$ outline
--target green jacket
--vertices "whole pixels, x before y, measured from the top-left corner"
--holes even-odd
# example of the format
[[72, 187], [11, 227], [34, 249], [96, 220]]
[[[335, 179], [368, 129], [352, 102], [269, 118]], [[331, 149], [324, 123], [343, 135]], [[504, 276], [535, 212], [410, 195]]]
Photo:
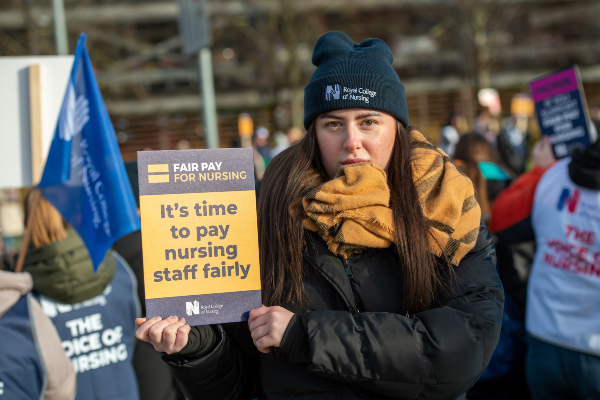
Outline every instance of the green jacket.
[[116, 263], [114, 258], [109, 252], [95, 274], [92, 263], [85, 245], [77, 233], [72, 229], [67, 229], [68, 237], [62, 241], [54, 242], [42, 247], [29, 249], [26, 256], [23, 270], [30, 273], [33, 279], [33, 289], [38, 292], [58, 302], [70, 304], [78, 303], [92, 298], [101, 294], [106, 287], [111, 282], [116, 270]]

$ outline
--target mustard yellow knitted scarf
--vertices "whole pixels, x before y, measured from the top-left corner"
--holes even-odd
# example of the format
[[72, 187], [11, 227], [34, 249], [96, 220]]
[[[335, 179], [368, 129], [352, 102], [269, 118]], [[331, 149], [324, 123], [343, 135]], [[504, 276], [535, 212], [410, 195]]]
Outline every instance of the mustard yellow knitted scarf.
[[[379, 167], [370, 163], [361, 163], [346, 166], [340, 169], [334, 179], [317, 185], [302, 199], [305, 215], [303, 222], [304, 228], [318, 233], [326, 241], [331, 252], [345, 258], [366, 248], [387, 248], [394, 242], [394, 229], [392, 211], [389, 207], [390, 195], [386, 173]], [[481, 213], [479, 206], [474, 197], [474, 190], [471, 181], [459, 172], [447, 155], [430, 143], [420, 132], [412, 130], [410, 134], [412, 149], [412, 172], [422, 210], [429, 225], [429, 248], [432, 253], [440, 257], [443, 251], [455, 266], [474, 246], [478, 235]]]

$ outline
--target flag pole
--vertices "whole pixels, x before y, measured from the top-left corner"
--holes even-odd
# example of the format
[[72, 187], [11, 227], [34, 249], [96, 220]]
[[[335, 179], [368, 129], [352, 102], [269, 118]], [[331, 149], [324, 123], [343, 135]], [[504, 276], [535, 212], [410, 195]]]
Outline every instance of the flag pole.
[[[23, 239], [21, 247], [17, 261], [14, 271], [16, 273], [20, 273], [22, 270], [26, 254], [28, 249], [34, 217], [42, 194], [40, 192], [39, 196], [34, 196], [33, 203], [32, 203], [30, 212], [28, 213], [27, 220], [26, 230]], [[38, 190], [36, 187], [32, 190]]]
[[198, 59], [200, 80], [202, 104], [203, 108], [203, 117], [205, 137], [205, 144], [207, 149], [215, 149], [219, 148], [219, 140], [217, 120], [214, 80], [212, 68], [212, 54], [209, 46], [205, 46], [200, 49], [198, 53]]

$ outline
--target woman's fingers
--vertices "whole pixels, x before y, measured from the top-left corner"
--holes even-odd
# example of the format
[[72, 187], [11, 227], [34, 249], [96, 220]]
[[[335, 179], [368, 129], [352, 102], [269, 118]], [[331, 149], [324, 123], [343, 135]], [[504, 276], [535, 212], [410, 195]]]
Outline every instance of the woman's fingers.
[[262, 352], [260, 353], [264, 353], [266, 354], [270, 352], [270, 347], [262, 348], [257, 346], [258, 351]]
[[259, 308], [257, 308], [250, 311], [249, 316], [248, 322], [249, 324], [257, 318], [263, 315], [268, 313], [270, 311], [271, 307], [267, 307], [263, 305]]
[[168, 354], [175, 353], [174, 347], [177, 339], [179, 328], [185, 325], [185, 320], [182, 318], [174, 323], [165, 327], [162, 334], [162, 342], [161, 351], [167, 352]]
[[255, 341], [255, 345], [257, 349], [263, 353], [269, 353], [271, 347], [275, 346], [276, 342], [276, 341], [273, 337], [269, 335], [265, 335]]
[[[162, 321], [158, 322], [151, 327], [148, 333], [150, 339], [150, 343], [152, 343], [156, 349], [156, 345], [161, 345], [163, 342], [163, 332], [166, 327], [177, 322], [178, 318], [176, 316], [172, 316], [162, 320]], [[157, 349], [157, 351], [163, 351], [158, 349]]]
[[135, 322], [139, 327], [136, 332], [136, 338], [142, 341], [148, 342], [152, 344], [156, 351], [165, 352], [169, 354], [177, 353], [183, 349], [187, 343], [189, 337], [190, 327], [183, 318], [178, 319], [175, 315], [164, 319], [157, 317], [147, 320], [144, 318], [138, 318]]
[[[187, 343], [189, 337], [189, 333], [191, 329], [190, 325], [185, 324], [185, 325], [179, 327], [177, 333], [176, 339], [174, 344], [170, 352], [167, 351], [168, 354], [178, 353], [184, 348]], [[185, 323], [185, 320], [182, 321]]]
[[[154, 317], [153, 319], [147, 320], [141, 324], [137, 330], [135, 335], [137, 339], [142, 341], [149, 342], [150, 342], [149, 333], [150, 328], [161, 320], [161, 317]], [[138, 321], [138, 320], [142, 320], [142, 318], [138, 318], [140, 319], [136, 319], [136, 325]]]
[[278, 347], [290, 321], [294, 314], [284, 308], [277, 306], [272, 307], [264, 307], [253, 310], [254, 314], [252, 320], [249, 319], [249, 327], [253, 341], [258, 350], [266, 354], [271, 350], [268, 348], [273, 346]]
[[269, 333], [270, 327], [266, 325], [262, 325], [253, 330], [251, 330], [251, 336], [254, 343], [256, 344], [256, 341]]
[[269, 315], [268, 313], [260, 316], [256, 318], [251, 322], [249, 322], [249, 329], [251, 332], [257, 328], [258, 327], [266, 324], [269, 319]]
[[163, 329], [162, 336], [162, 341], [165, 342], [170, 343], [174, 343], [179, 327], [183, 325], [185, 325], [180, 322], [181, 320], [181, 319], [176, 321], [172, 324], [168, 325]]

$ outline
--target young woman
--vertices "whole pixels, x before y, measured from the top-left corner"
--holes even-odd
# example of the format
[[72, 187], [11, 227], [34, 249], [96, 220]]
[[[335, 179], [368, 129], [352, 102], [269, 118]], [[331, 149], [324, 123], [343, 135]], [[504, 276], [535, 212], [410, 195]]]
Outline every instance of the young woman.
[[494, 248], [483, 224], [470, 181], [456, 170], [452, 162], [409, 125], [404, 89], [391, 65], [393, 57], [386, 44], [374, 38], [357, 44], [341, 32], [329, 32], [318, 39], [312, 59], [317, 68], [305, 90], [305, 138], [273, 159], [265, 173], [258, 206], [258, 222], [262, 285], [264, 306], [251, 311], [248, 324], [189, 327], [183, 318], [138, 320], [137, 338], [152, 343], [156, 350], [166, 353], [164, 357], [190, 399], [460, 399], [482, 374], [498, 341], [504, 296], [495, 268]]

